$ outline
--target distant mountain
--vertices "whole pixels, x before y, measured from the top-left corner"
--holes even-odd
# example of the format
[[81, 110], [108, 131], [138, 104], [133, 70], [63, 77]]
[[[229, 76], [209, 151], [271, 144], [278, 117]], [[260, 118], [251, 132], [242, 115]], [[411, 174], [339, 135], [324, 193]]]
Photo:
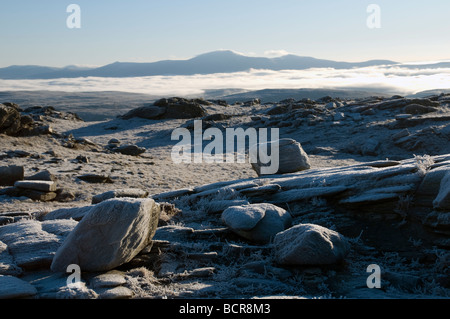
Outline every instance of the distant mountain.
[[328, 68], [343, 69], [381, 65], [388, 65], [397, 64], [396, 62], [387, 60], [374, 60], [354, 63], [333, 61], [293, 55], [287, 55], [275, 58], [257, 57], [251, 57], [224, 50], [206, 53], [187, 60], [166, 60], [149, 63], [116, 62], [111, 64], [96, 68], [80, 68], [72, 66], [63, 68], [48, 67], [42, 66], [12, 66], [4, 68], [0, 68], [0, 79], [47, 79], [64, 78], [87, 77], [131, 77], [165, 75], [184, 75], [226, 73], [245, 71], [252, 69], [262, 69], [278, 71], [281, 70], [302, 70], [312, 68]]
[[84, 71], [88, 71], [94, 68], [80, 67], [72, 65], [61, 68], [56, 67], [52, 67], [31, 65], [27, 65], [23, 66], [19, 65], [14, 65], [4, 68], [0, 68], [0, 79], [43, 79], [60, 78], [65, 77], [65, 75], [73, 74]]

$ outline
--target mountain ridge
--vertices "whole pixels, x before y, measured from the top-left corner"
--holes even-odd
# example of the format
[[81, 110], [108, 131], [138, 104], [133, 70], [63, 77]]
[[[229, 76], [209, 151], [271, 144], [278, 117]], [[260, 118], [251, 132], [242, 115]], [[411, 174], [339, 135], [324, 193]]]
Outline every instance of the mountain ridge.
[[47, 79], [89, 77], [125, 77], [158, 76], [188, 75], [242, 72], [252, 69], [262, 69], [278, 71], [283, 70], [303, 70], [311, 68], [330, 68], [341, 69], [392, 64], [397, 64], [397, 62], [386, 60], [372, 60], [360, 62], [344, 62], [307, 57], [290, 54], [275, 58], [246, 56], [230, 50], [222, 50], [204, 53], [185, 60], [162, 60], [154, 62], [116, 62], [98, 67], [88, 68], [84, 67], [68, 66], [60, 68], [47, 66], [27, 65], [21, 66], [17, 65], [0, 68], [0, 79]]

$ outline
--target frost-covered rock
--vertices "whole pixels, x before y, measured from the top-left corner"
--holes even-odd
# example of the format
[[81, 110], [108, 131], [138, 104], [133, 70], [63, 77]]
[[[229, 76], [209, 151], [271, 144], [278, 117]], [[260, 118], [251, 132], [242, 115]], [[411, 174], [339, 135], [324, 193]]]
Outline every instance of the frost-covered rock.
[[434, 231], [438, 233], [440, 233], [450, 235], [450, 212], [440, 211], [433, 211], [425, 217], [423, 223]]
[[423, 105], [417, 104], [410, 104], [406, 106], [405, 105], [404, 112], [407, 114], [413, 114], [415, 115], [420, 114], [424, 114], [434, 112], [438, 111], [437, 110], [437, 108], [430, 106]]
[[93, 290], [87, 287], [85, 283], [81, 281], [76, 283], [67, 285], [59, 288], [59, 289], [56, 294], [56, 299], [96, 299], [99, 297], [97, 293]]
[[122, 272], [114, 270], [109, 272], [97, 275], [90, 280], [89, 285], [89, 286], [94, 289], [101, 288], [109, 287], [107, 288], [123, 285], [126, 283], [125, 275]]
[[114, 148], [114, 151], [125, 155], [136, 156], [137, 156], [144, 153], [147, 150], [144, 148], [140, 147], [136, 145], [131, 144], [129, 145], [118, 146], [117, 148]]
[[291, 226], [292, 222], [292, 216], [285, 210], [272, 204], [261, 203], [259, 204], [251, 204], [247, 205], [230, 207], [222, 213], [222, 221], [234, 232], [251, 241], [265, 243], [269, 243], [277, 233]]
[[21, 117], [18, 106], [12, 105], [8, 105], [0, 104], [0, 133], [13, 136], [19, 133], [21, 129]]
[[81, 220], [89, 211], [92, 207], [93, 206], [84, 206], [80, 207], [62, 208], [50, 212], [46, 214], [46, 215], [41, 218], [44, 220], [65, 219], [73, 219], [77, 221]]
[[350, 246], [346, 238], [337, 232], [315, 224], [299, 224], [279, 233], [275, 236], [273, 250], [276, 262], [280, 264], [289, 265], [320, 265], [333, 264], [339, 262], [348, 254]]
[[284, 138], [276, 141], [265, 143], [261, 143], [254, 146], [250, 149], [250, 153], [254, 155], [258, 159], [256, 163], [252, 163], [252, 166], [258, 175], [264, 175], [260, 168], [270, 165], [274, 163], [262, 163], [261, 159], [259, 156], [259, 149], [264, 146], [271, 151], [271, 161], [276, 160], [273, 151], [278, 150], [279, 157], [278, 158], [278, 169], [274, 174], [280, 174], [291, 173], [309, 169], [311, 166], [308, 155], [303, 149], [300, 143], [290, 138]]
[[419, 204], [426, 206], [432, 206], [437, 196], [440, 192], [440, 186], [443, 179], [450, 171], [450, 165], [442, 165], [427, 171], [415, 194], [415, 201]]
[[35, 180], [37, 181], [19, 181], [15, 182], [14, 186], [21, 189], [28, 189], [37, 191], [48, 192], [55, 192], [56, 190], [56, 184], [52, 181], [39, 181]]
[[35, 287], [29, 283], [23, 280], [16, 277], [10, 276], [4, 276], [0, 275], [0, 299], [24, 298], [31, 297], [35, 295], [37, 291]]
[[122, 116], [125, 119], [130, 119], [135, 117], [147, 119], [185, 119], [189, 118], [202, 117], [207, 115], [207, 111], [201, 106], [206, 102], [198, 100], [172, 97], [168, 99], [164, 98], [157, 101], [152, 105], [143, 106], [132, 110]]
[[122, 286], [116, 286], [118, 287], [108, 288], [100, 288], [96, 290], [96, 293], [98, 293], [98, 298], [101, 299], [128, 299], [133, 297], [133, 291], [126, 287]]
[[41, 222], [36, 220], [24, 220], [16, 223], [10, 224], [0, 227], [0, 241], [4, 243], [8, 246], [8, 250], [17, 266], [22, 268], [29, 269], [43, 268], [48, 267], [51, 263], [55, 253], [66, 237], [76, 226], [77, 222], [73, 220], [58, 220]]
[[126, 197], [135, 198], [144, 198], [148, 196], [148, 192], [140, 189], [128, 188], [126, 189], [120, 189], [116, 190], [108, 191], [104, 193], [96, 195], [92, 198], [92, 204], [97, 204], [108, 199], [117, 198], [122, 198]]
[[6, 244], [0, 241], [0, 275], [19, 275], [22, 273], [22, 269], [16, 265], [14, 261], [12, 256], [9, 253]]
[[378, 154], [378, 149], [380, 146], [380, 141], [374, 138], [368, 138], [361, 147], [361, 154], [365, 156], [365, 155], [372, 156], [377, 156]]
[[440, 185], [440, 189], [438, 194], [433, 203], [434, 208], [441, 209], [450, 209], [450, 170], [448, 170], [448, 171], [441, 181]]
[[23, 179], [27, 181], [33, 181], [31, 180], [38, 181], [51, 181], [56, 182], [57, 179], [56, 178], [52, 173], [47, 170], [45, 170], [30, 176], [28, 176]]
[[68, 265], [73, 264], [79, 265], [82, 271], [101, 271], [110, 270], [130, 261], [134, 257], [145, 247], [149, 244], [156, 230], [160, 212], [159, 204], [151, 199], [137, 199], [126, 198], [122, 199], [111, 199], [94, 206], [70, 234], [56, 253], [51, 266], [52, 271], [65, 272]]

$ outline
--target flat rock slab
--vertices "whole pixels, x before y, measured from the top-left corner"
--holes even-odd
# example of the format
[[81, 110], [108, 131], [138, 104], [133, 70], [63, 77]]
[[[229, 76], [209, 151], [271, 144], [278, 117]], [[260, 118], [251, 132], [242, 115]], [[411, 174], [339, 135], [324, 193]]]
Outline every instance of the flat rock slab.
[[19, 195], [27, 197], [35, 201], [39, 201], [46, 202], [54, 200], [57, 196], [58, 195], [54, 192], [50, 192], [40, 191], [28, 189], [23, 189], [19, 191]]
[[12, 256], [9, 253], [6, 244], [0, 241], [0, 275], [12, 275], [16, 276], [21, 274], [22, 273], [22, 269], [16, 265], [14, 261]]
[[93, 206], [83, 206], [81, 207], [61, 208], [50, 212], [47, 214], [41, 219], [45, 220], [64, 219], [73, 219], [77, 221], [80, 221], [89, 211], [92, 207]]
[[58, 220], [41, 222], [36, 220], [24, 220], [16, 223], [3, 226], [0, 227], [0, 241], [6, 244], [9, 252], [12, 256], [17, 266], [27, 269], [45, 268], [51, 264], [55, 253], [66, 237], [76, 226], [77, 222], [73, 220]]
[[99, 297], [97, 298], [102, 299], [128, 299], [133, 297], [133, 291], [126, 287], [122, 286], [116, 286], [118, 287], [108, 288], [103, 288], [95, 289], [95, 291], [98, 295]]
[[126, 197], [135, 198], [144, 198], [148, 196], [149, 194], [148, 192], [140, 189], [128, 188], [126, 189], [122, 189], [110, 191], [97, 195], [95, 195], [92, 199], [92, 204], [97, 204], [108, 199], [117, 198], [122, 198]]
[[15, 182], [14, 186], [21, 189], [26, 189], [44, 192], [55, 192], [56, 190], [56, 186], [55, 182], [51, 181], [18, 181], [16, 182]]
[[26, 298], [34, 296], [37, 292], [35, 287], [29, 283], [16, 277], [10, 276], [4, 276], [0, 275], [0, 299]]

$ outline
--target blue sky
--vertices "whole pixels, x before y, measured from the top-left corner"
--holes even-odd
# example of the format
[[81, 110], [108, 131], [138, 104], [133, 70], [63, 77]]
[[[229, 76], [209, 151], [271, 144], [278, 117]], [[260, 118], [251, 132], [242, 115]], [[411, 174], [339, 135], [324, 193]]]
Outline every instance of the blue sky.
[[[343, 61], [360, 61], [372, 59], [389, 59], [401, 62], [439, 60], [450, 60], [450, 0], [409, 1], [322, 0], [311, 1], [295, 0], [183, 0], [130, 0], [126, 1], [110, 0], [18, 0], [10, 1], [2, 0], [0, 4], [0, 66], [33, 64], [54, 66], [77, 65], [103, 65], [117, 61], [128, 62], [148, 62], [165, 59], [185, 59], [206, 52], [222, 49], [228, 49], [256, 56], [269, 56], [277, 52], [287, 52], [299, 55]], [[70, 29], [66, 27], [67, 6], [73, 3], [81, 7], [81, 29]], [[378, 4], [381, 9], [381, 29], [368, 29], [366, 22], [369, 15], [366, 11], [368, 4]]]

